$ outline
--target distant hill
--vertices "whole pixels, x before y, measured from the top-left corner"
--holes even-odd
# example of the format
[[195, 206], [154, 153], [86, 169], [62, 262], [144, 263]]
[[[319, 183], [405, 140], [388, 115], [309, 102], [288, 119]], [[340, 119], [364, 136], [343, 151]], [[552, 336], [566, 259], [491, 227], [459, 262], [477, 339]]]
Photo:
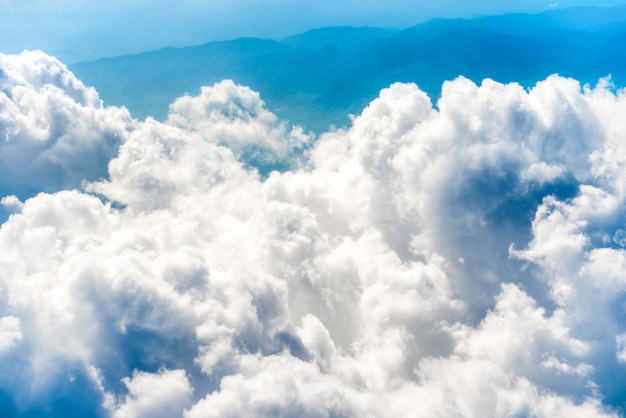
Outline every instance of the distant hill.
[[167, 115], [169, 102], [184, 94], [198, 95], [201, 85], [210, 85], [226, 77], [260, 92], [270, 109], [282, 118], [319, 132], [331, 125], [341, 126], [349, 123], [348, 114], [356, 114], [385, 87], [396, 81], [415, 82], [435, 100], [439, 97], [442, 82], [463, 75], [478, 83], [487, 77], [503, 82], [517, 81], [528, 88], [553, 73], [574, 77], [586, 83], [595, 84], [599, 78], [611, 74], [613, 82], [620, 87], [626, 85], [626, 7], [604, 8], [584, 7], [548, 11], [540, 14], [511, 14], [470, 19], [435, 19], [405, 30], [374, 28], [335, 27], [316, 29], [278, 41], [246, 38], [185, 48], [173, 48], [70, 65], [70, 69], [86, 83], [95, 86], [107, 105], [126, 105], [135, 117], [143, 118], [150, 115], [163, 120]]
[[396, 34], [398, 30], [369, 27], [348, 27], [332, 27], [313, 29], [303, 33], [286, 38], [282, 42], [290, 46], [297, 48], [319, 49], [328, 47], [332, 47], [340, 49], [351, 49], [369, 41], [388, 38]]

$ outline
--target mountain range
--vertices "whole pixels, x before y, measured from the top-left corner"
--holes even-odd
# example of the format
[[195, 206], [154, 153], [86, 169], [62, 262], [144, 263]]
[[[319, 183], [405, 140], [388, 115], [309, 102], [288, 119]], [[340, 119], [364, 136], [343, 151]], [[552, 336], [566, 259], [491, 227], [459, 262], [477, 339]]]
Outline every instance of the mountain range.
[[183, 94], [197, 95], [202, 85], [210, 85], [223, 79], [230, 79], [258, 91], [270, 110], [282, 118], [316, 132], [322, 132], [332, 126], [340, 127], [349, 124], [349, 114], [357, 114], [384, 88], [395, 82], [414, 82], [436, 102], [440, 94], [442, 83], [462, 75], [479, 84], [485, 77], [501, 82], [517, 82], [529, 88], [553, 73], [574, 78], [593, 86], [600, 78], [609, 76], [617, 88], [626, 84], [626, 6], [609, 8], [585, 7], [551, 10], [538, 14], [510, 14], [469, 19], [434, 19], [404, 30], [367, 27], [332, 27], [315, 29], [280, 40], [244, 38], [181, 48], [168, 48], [142, 53], [73, 64], [68, 67], [87, 84], [96, 87], [106, 105], [125, 105], [135, 117], [142, 119], [149, 116], [162, 120], [167, 117], [169, 103]]

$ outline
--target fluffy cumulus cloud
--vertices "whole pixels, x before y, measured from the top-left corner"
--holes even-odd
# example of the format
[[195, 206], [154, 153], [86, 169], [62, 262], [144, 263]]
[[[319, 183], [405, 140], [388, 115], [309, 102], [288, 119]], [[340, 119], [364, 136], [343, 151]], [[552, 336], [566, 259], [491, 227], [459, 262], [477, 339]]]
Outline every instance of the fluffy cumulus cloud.
[[97, 180], [107, 175], [107, 165], [133, 123], [127, 110], [110, 107], [104, 108], [95, 89], [86, 87], [59, 61], [39, 51], [26, 52], [16, 56], [0, 55], [0, 191], [3, 195], [14, 194], [28, 196], [41, 191], [53, 192], [65, 188], [79, 187], [84, 179]]
[[160, 371], [156, 374], [143, 372], [134, 372], [132, 378], [126, 378], [122, 380], [129, 392], [125, 397], [123, 404], [113, 414], [113, 418], [126, 418], [145, 417], [166, 418], [178, 415], [190, 401], [192, 389], [183, 369], [174, 371]]
[[[437, 106], [414, 84], [395, 84], [386, 89], [347, 128], [326, 133], [316, 139], [276, 119], [255, 92], [227, 81], [203, 89], [198, 97], [182, 97], [172, 104], [168, 122], [134, 121], [124, 109], [102, 107], [94, 91], [81, 85], [60, 63], [38, 52], [2, 57], [2, 127], [5, 137], [0, 157], [14, 163], [16, 155], [30, 163], [4, 165], [2, 206], [12, 214], [0, 229], [0, 407], [3, 416], [203, 417], [454, 416], [618, 417], [623, 413], [626, 346], [624, 311], [626, 300], [626, 147], [626, 94], [602, 81], [593, 89], [553, 75], [530, 90], [486, 80], [479, 86], [462, 77], [444, 84]], [[108, 161], [108, 174], [91, 172], [91, 159]], [[20, 197], [23, 185], [50, 193]]]
[[277, 117], [266, 109], [258, 94], [246, 87], [236, 85], [229, 79], [210, 87], [202, 87], [200, 95], [196, 97], [184, 96], [171, 103], [168, 123], [186, 130], [199, 133], [205, 138], [209, 138], [237, 153], [244, 161], [257, 167], [272, 166], [295, 158], [310, 144], [312, 137], [296, 126], [288, 129], [286, 122], [279, 122]]

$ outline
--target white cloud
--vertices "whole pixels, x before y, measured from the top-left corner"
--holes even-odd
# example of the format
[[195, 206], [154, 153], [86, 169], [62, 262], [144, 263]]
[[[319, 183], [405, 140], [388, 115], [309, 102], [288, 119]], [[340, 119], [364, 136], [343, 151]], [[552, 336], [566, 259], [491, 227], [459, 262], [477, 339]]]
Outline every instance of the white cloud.
[[181, 417], [184, 409], [190, 402], [192, 391], [190, 384], [183, 370], [161, 370], [156, 374], [141, 372], [134, 372], [132, 378], [125, 378], [123, 382], [129, 392], [124, 401], [113, 413], [113, 418], [139, 418], [143, 417], [158, 418], [170, 418]]
[[[349, 129], [324, 133], [293, 169], [260, 176], [240, 161], [249, 145], [261, 148], [277, 159], [291, 158], [302, 144], [263, 105], [256, 93], [226, 81], [173, 104], [169, 123], [129, 121], [125, 111], [98, 107], [125, 133], [117, 156], [109, 164], [110, 179], [89, 183], [84, 189], [41, 194], [21, 202], [16, 196], [3, 199], [17, 211], [0, 229], [0, 311], [10, 324], [0, 341], [11, 341], [0, 360], [3, 368], [19, 378], [1, 381], [17, 398], [50, 400], [67, 375], [83, 375], [103, 407], [114, 416], [222, 416], [513, 416], [615, 416], [602, 402], [603, 391], [615, 390], [614, 368], [623, 352], [618, 314], [613, 309], [624, 297], [626, 255], [611, 239], [626, 223], [620, 172], [625, 153], [621, 152], [623, 93], [613, 94], [604, 85], [583, 91], [575, 81], [552, 76], [528, 92], [516, 84], [503, 85], [487, 80], [479, 87], [463, 77], [445, 84], [438, 111], [414, 84], [393, 84], [368, 106]], [[15, 114], [37, 126], [34, 101]], [[70, 93], [50, 98], [51, 103], [84, 100]], [[89, 116], [77, 111], [71, 128]]]
[[19, 318], [11, 316], [8, 316], [0, 318], [0, 353], [7, 351], [20, 342], [23, 338], [20, 327], [20, 322]]
[[185, 418], [208, 417], [236, 417], [244, 415], [252, 417], [274, 416], [283, 417], [297, 416], [302, 417], [335, 416], [362, 416], [368, 411], [358, 404], [365, 397], [356, 390], [344, 387], [341, 381], [332, 375], [320, 373], [316, 365], [286, 355], [261, 357], [246, 356], [242, 359], [239, 373], [223, 378], [218, 392], [210, 394], [185, 413]]
[[3, 197], [0, 201], [1, 205], [13, 210], [21, 210], [23, 207], [23, 203], [14, 195], [10, 195]]
[[95, 90], [84, 86], [63, 64], [39, 51], [26, 51], [17, 56], [0, 55], [0, 193], [27, 197], [39, 191], [56, 191], [65, 188], [78, 188], [83, 180], [93, 181], [107, 176], [106, 164], [116, 153], [132, 124], [128, 111], [111, 107], [103, 107]]
[[304, 133], [300, 127], [294, 127], [289, 130], [285, 122], [279, 122], [277, 117], [266, 109], [258, 94], [247, 87], [236, 85], [229, 79], [210, 87], [202, 87], [200, 95], [195, 97], [186, 96], [179, 98], [171, 104], [167, 123], [198, 134], [212, 142], [226, 146], [238, 155], [243, 155], [245, 160], [255, 162], [257, 166], [261, 164], [270, 164], [296, 157], [295, 153], [300, 152], [311, 143], [311, 136]]

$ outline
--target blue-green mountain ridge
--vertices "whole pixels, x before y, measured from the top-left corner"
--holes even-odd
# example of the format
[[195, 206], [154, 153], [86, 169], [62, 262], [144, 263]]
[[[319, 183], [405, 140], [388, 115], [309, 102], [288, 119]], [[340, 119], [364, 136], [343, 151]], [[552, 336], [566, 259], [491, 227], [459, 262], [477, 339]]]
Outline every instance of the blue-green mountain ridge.
[[517, 82], [528, 88], [554, 72], [593, 85], [599, 78], [609, 76], [616, 86], [626, 86], [626, 6], [610, 8], [587, 7], [552, 10], [539, 14], [510, 14], [469, 19], [434, 19], [404, 30], [366, 27], [334, 27], [314, 29], [282, 40], [247, 38], [216, 42], [185, 48], [167, 48], [143, 53], [72, 64], [69, 68], [87, 84], [96, 87], [106, 105], [124, 105], [138, 118], [152, 116], [161, 120], [167, 118], [168, 104], [183, 94], [198, 95], [200, 87], [228, 78], [258, 91], [270, 109], [280, 117], [320, 133], [331, 125], [343, 126], [349, 123], [349, 114], [357, 114], [385, 87], [394, 82], [414, 82], [436, 102], [443, 82], [462, 75], [479, 83], [486, 77], [501, 82]]

